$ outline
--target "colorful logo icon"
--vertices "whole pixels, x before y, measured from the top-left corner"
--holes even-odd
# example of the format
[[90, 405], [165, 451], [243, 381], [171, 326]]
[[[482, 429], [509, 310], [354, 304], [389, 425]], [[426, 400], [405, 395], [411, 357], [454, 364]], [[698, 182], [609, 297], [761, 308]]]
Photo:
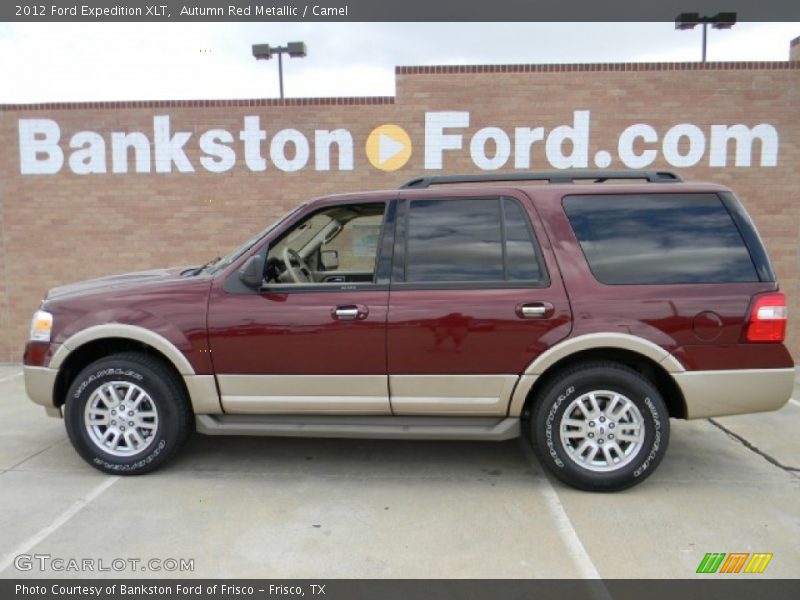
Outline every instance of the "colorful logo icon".
[[741, 573], [758, 574], [763, 573], [766, 568], [773, 557], [773, 553], [706, 553], [697, 568], [696, 573], [707, 574], [736, 574]]
[[384, 171], [394, 171], [404, 166], [411, 157], [412, 147], [410, 137], [404, 129], [394, 124], [384, 124], [374, 129], [367, 138], [366, 149], [367, 158], [374, 167]]

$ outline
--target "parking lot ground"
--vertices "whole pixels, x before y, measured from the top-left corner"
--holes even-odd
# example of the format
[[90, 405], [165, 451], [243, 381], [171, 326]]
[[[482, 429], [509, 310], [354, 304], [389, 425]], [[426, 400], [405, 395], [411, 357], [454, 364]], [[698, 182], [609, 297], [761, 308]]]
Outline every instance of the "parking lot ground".
[[[60, 420], [49, 418], [26, 398], [18, 365], [0, 367], [0, 577], [123, 577], [392, 578], [645, 578], [691, 578], [706, 552], [766, 552], [775, 554], [762, 577], [798, 578], [800, 569], [800, 473], [797, 457], [800, 404], [792, 402], [776, 413], [689, 422], [673, 421], [669, 452], [657, 472], [640, 486], [613, 495], [578, 492], [546, 476], [522, 441], [496, 443], [270, 438], [213, 438], [195, 435], [175, 460], [156, 473], [137, 477], [104, 476], [84, 463], [71, 448]], [[115, 559], [194, 559], [194, 571], [174, 572], [131, 570], [82, 573], [17, 569], [13, 559], [20, 554], [101, 560], [106, 567]]]

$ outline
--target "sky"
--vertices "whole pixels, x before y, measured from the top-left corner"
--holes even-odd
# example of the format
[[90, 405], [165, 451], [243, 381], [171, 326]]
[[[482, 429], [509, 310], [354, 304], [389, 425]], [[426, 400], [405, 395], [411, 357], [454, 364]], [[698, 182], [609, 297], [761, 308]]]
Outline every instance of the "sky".
[[[701, 30], [679, 31], [670, 23], [411, 23], [0, 23], [0, 103], [27, 103], [77, 101], [260, 98], [278, 97], [278, 60], [256, 61], [251, 54], [252, 43], [283, 45], [290, 41], [305, 41], [309, 56], [301, 59], [284, 58], [285, 97], [366, 96], [391, 96], [395, 93], [394, 67], [399, 65], [699, 61], [701, 52]], [[729, 30], [708, 30], [708, 60], [788, 60], [790, 40], [800, 36], [800, 23], [739, 23]]]

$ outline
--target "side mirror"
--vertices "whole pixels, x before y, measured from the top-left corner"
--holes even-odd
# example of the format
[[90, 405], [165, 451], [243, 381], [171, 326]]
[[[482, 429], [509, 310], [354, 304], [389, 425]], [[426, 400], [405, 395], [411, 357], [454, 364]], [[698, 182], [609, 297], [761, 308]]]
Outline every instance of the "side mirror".
[[259, 289], [262, 285], [264, 269], [264, 257], [260, 255], [254, 255], [247, 260], [238, 271], [238, 275], [241, 282], [248, 287], [255, 289]]
[[322, 265], [326, 271], [334, 270], [338, 269], [339, 265], [338, 256], [338, 251], [334, 250], [326, 250], [321, 252], [321, 261]]

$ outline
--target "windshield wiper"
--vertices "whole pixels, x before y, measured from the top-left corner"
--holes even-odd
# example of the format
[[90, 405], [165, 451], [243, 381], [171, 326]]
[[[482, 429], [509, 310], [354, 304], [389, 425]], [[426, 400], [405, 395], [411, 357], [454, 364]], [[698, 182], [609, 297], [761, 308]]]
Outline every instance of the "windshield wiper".
[[196, 268], [192, 271], [191, 275], [194, 276], [199, 274], [206, 269], [212, 266], [223, 258], [219, 256]]

